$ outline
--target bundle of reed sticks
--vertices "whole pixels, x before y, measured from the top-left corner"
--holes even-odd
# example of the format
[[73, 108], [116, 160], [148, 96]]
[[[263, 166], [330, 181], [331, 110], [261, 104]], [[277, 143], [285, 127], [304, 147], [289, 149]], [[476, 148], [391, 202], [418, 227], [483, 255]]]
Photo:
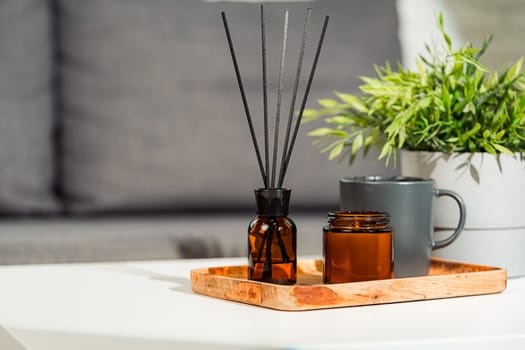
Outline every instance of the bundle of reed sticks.
[[268, 114], [267, 54], [266, 43], [266, 22], [264, 10], [264, 6], [260, 5], [261, 48], [262, 56], [263, 111], [264, 124], [264, 163], [262, 158], [247, 99], [226, 15], [224, 10], [221, 14], [238, 84], [240, 91], [243, 105], [263, 182], [265, 189], [271, 189], [282, 188], [284, 180], [292, 154], [316, 69], [330, 16], [325, 16], [321, 32], [299, 110], [297, 113], [295, 108], [302, 67], [311, 15], [311, 8], [307, 9], [306, 17], [303, 32], [289, 110], [284, 139], [284, 143], [279, 166], [277, 163], [278, 157], [282, 95], [284, 86], [284, 71], [287, 45], [288, 29], [288, 10], [284, 15], [284, 24], [281, 48], [277, 96], [277, 103], [274, 127], [272, 157], [270, 165], [270, 148]]

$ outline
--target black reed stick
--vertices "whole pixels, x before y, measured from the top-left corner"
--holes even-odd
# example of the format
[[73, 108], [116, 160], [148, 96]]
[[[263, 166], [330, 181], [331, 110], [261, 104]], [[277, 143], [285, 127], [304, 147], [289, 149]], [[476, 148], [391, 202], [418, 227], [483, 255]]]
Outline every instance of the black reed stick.
[[278, 186], [280, 188], [283, 182], [285, 162], [286, 160], [289, 143], [290, 134], [293, 118], [295, 111], [295, 105], [296, 99], [300, 78], [305, 49], [306, 46], [307, 34], [309, 26], [311, 13], [311, 8], [308, 7], [303, 31], [302, 39], [298, 61], [295, 80], [290, 105], [287, 126], [285, 134], [285, 141], [282, 154], [281, 161], [281, 165], [279, 173], [279, 177]]
[[231, 55], [240, 91], [242, 100], [249, 126], [251, 136], [254, 146], [261, 174], [264, 182], [267, 183], [266, 176], [259, 148], [252, 121], [244, 89], [240, 73], [230, 32], [228, 23], [225, 12], [223, 10], [221, 14], [226, 34]]
[[[277, 227], [276, 232], [277, 230], [277, 239], [279, 248], [281, 253], [281, 257], [283, 261], [283, 263], [287, 263], [291, 260], [290, 259], [287, 253], [285, 245], [282, 238], [281, 232], [280, 232]], [[278, 226], [278, 224], [277, 220], [273, 219], [272, 218], [274, 226], [275, 225]]]
[[[298, 117], [295, 126], [294, 131], [286, 159], [283, 172], [282, 179], [283, 180], [286, 173], [291, 156], [295, 143], [298, 132], [302, 119], [308, 97], [313, 79], [317, 65], [326, 32], [327, 27], [329, 19], [329, 16], [325, 16], [325, 18], [322, 29], [320, 37], [314, 58], [313, 64], [310, 73], [301, 105]], [[282, 185], [282, 181], [280, 181], [279, 186], [280, 188]]]
[[286, 52], [287, 34], [288, 28], [288, 11], [285, 12], [283, 35], [281, 50], [281, 59], [279, 73], [279, 83], [277, 97], [277, 103], [275, 125], [274, 143], [273, 154], [272, 171], [270, 188], [275, 188], [275, 183], [276, 167], [278, 148], [279, 129], [280, 121], [280, 112], [281, 106], [282, 92], [284, 84], [284, 76], [283, 78], [285, 60]]
[[263, 266], [263, 273], [262, 277], [263, 281], [272, 281], [272, 244], [274, 232], [277, 231], [277, 234], [279, 234], [275, 221], [271, 221], [270, 229], [265, 235], [267, 239], [266, 242], [266, 246], [262, 245], [261, 250], [265, 248], [265, 260]]
[[266, 35], [265, 22], [264, 7], [261, 3], [260, 7], [261, 17], [261, 33], [262, 55], [263, 94], [264, 126], [264, 136], [265, 158], [265, 188], [268, 189], [269, 187], [268, 175], [269, 173], [269, 146], [268, 123], [268, 109], [267, 86], [267, 73], [266, 50]]

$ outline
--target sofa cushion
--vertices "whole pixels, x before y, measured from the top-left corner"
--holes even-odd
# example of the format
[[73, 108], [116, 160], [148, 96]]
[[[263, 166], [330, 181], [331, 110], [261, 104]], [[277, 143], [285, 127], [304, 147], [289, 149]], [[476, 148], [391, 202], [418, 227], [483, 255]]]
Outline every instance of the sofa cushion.
[[54, 123], [52, 107], [52, 80], [50, 22], [49, 4], [47, 0], [2, 0], [0, 4], [0, 184], [0, 213], [19, 213], [52, 212], [57, 208], [52, 189], [53, 179], [52, 135]]
[[[97, 0], [78, 2], [59, 0], [61, 108], [62, 112], [63, 188], [69, 209], [73, 211], [91, 211], [172, 208], [233, 208], [253, 205], [253, 189], [262, 185], [220, 17], [221, 9], [227, 13], [258, 135], [262, 135], [262, 113], [259, 14], [258, 5], [226, 2], [213, 3], [193, 0]], [[314, 12], [304, 75], [310, 67], [324, 14], [333, 16], [310, 97], [310, 106], [315, 105], [316, 99], [330, 95], [334, 90], [351, 91], [358, 85], [358, 75], [371, 73], [373, 62], [396, 61], [399, 55], [396, 27], [395, 4], [389, 0], [369, 2], [365, 1], [324, 0], [320, 2], [270, 3], [266, 6], [269, 48], [270, 112], [275, 113], [275, 86], [278, 70], [280, 32], [285, 7], [290, 10], [289, 59], [287, 63], [287, 93], [291, 90], [306, 7], [312, 6]], [[390, 172], [372, 156], [349, 170], [346, 164], [330, 163], [312, 147], [303, 133], [314, 125], [305, 125], [299, 138], [284, 185], [292, 188], [292, 204], [299, 206], [337, 206], [338, 178], [356, 173], [363, 174]], [[285, 95], [282, 114], [287, 117], [289, 101]]]
[[[175, 215], [102, 215], [97, 217], [47, 218], [34, 218], [26, 220], [12, 220], [8, 219], [0, 221], [0, 265], [9, 264], [33, 264], [161, 259], [231, 257], [246, 256], [246, 227], [251, 214], [246, 212], [241, 212], [234, 215], [228, 214], [202, 216], [189, 214]], [[297, 241], [297, 256], [321, 255], [322, 239], [321, 230], [324, 212], [295, 212], [294, 216], [300, 237]]]

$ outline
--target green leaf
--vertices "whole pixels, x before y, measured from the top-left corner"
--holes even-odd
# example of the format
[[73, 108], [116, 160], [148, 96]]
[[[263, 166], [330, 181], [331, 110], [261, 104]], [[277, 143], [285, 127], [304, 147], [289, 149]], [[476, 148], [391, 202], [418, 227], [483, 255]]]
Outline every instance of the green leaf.
[[368, 77], [364, 77], [362, 76], [361, 78], [364, 82], [372, 87], [377, 87], [382, 85], [380, 80], [373, 78]]
[[305, 109], [303, 112], [303, 117], [308, 117], [320, 114], [320, 112], [314, 109]]
[[506, 154], [513, 157], [515, 156], [515, 154], [507, 148], [501, 145], [494, 143], [492, 145], [498, 152]]
[[466, 56], [459, 53], [457, 53], [453, 55], [455, 56], [455, 57], [472, 65], [482, 72], [487, 73], [485, 72], [489, 72], [489, 69], [475, 59], [471, 57]]
[[511, 66], [507, 72], [506, 79], [506, 81], [510, 81], [516, 78], [521, 72], [523, 61], [523, 57], [521, 57], [515, 64]]
[[432, 101], [432, 97], [426, 97], [422, 99], [418, 102], [417, 108], [418, 106], [418, 109], [423, 109], [428, 107]]
[[463, 53], [469, 55], [474, 55], [480, 52], [482, 50], [478, 48], [468, 47], [463, 49]]
[[471, 101], [468, 103], [467, 103], [463, 109], [464, 114], [465, 113], [469, 113], [476, 114], [476, 108], [473, 102]]
[[399, 142], [398, 140], [398, 148], [403, 148], [404, 145], [406, 140], [406, 129], [405, 127], [401, 127], [398, 133]]
[[478, 133], [478, 132], [481, 128], [481, 124], [479, 123], [475, 123], [475, 124], [472, 128], [472, 129], [463, 134], [464, 139], [465, 138], [469, 138], [469, 137], [473, 136]]
[[378, 159], [382, 159], [391, 153], [392, 149], [392, 148], [391, 144], [387, 142], [383, 146], [380, 154], [378, 158]]
[[335, 107], [339, 105], [337, 101], [333, 99], [321, 99], [317, 102], [322, 106], [326, 108], [331, 108]]
[[313, 109], [307, 109], [305, 110], [304, 110], [302, 118], [301, 123], [305, 123], [310, 122], [316, 120], [323, 115], [322, 111], [318, 111]]
[[342, 143], [338, 143], [335, 147], [333, 147], [329, 155], [329, 160], [331, 160], [335, 158], [340, 155], [344, 148], [344, 144], [341, 142]]
[[416, 65], [419, 73], [422, 79], [426, 79], [426, 73], [425, 68], [421, 59], [416, 59]]
[[487, 88], [491, 88], [497, 86], [499, 79], [498, 72], [495, 72], [491, 74], [487, 80], [486, 84]]
[[348, 125], [355, 124], [355, 121], [349, 117], [347, 116], [338, 115], [338, 116], [331, 117], [326, 119], [326, 122], [331, 124], [346, 125], [344, 126]]
[[364, 113], [368, 111], [367, 107], [355, 96], [354, 95], [337, 92], [334, 93], [343, 101], [359, 112]]
[[444, 22], [443, 13], [440, 11], [438, 14], [438, 28], [440, 31], [449, 49], [451, 48], [452, 44], [451, 40], [448, 34], [445, 32], [444, 27]]
[[376, 140], [377, 136], [372, 133], [365, 137], [364, 142], [364, 146], [367, 147], [368, 147]]
[[506, 130], [502, 130], [497, 133], [496, 134], [494, 137], [494, 138], [499, 140], [500, 139], [505, 135]]
[[452, 42], [450, 36], [446, 33], [444, 32], [442, 33], [444, 38], [446, 42], [448, 47], [451, 47], [452, 46]]
[[310, 136], [326, 136], [331, 134], [333, 130], [334, 129], [328, 128], [319, 128], [309, 132], [307, 135]]
[[352, 145], [352, 154], [356, 154], [358, 151], [363, 145], [364, 139], [363, 141], [363, 136], [360, 132], [354, 139]]
[[324, 128], [320, 128], [310, 132], [308, 135], [311, 136], [330, 136], [342, 138], [346, 138], [348, 135], [347, 131], [336, 129]]

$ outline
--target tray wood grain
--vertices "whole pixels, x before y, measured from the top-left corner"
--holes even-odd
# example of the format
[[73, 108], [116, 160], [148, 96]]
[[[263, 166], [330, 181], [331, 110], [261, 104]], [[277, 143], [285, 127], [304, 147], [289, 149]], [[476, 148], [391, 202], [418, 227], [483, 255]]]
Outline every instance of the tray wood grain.
[[191, 271], [192, 290], [196, 293], [218, 298], [274, 309], [291, 311], [308, 310], [402, 302], [487, 294], [502, 292], [506, 287], [506, 270], [494, 267], [462, 263], [432, 258], [428, 276], [335, 284], [322, 284], [322, 260], [306, 260], [298, 262], [298, 277], [296, 285], [280, 285], [247, 280], [247, 266], [230, 266], [195, 269]]

